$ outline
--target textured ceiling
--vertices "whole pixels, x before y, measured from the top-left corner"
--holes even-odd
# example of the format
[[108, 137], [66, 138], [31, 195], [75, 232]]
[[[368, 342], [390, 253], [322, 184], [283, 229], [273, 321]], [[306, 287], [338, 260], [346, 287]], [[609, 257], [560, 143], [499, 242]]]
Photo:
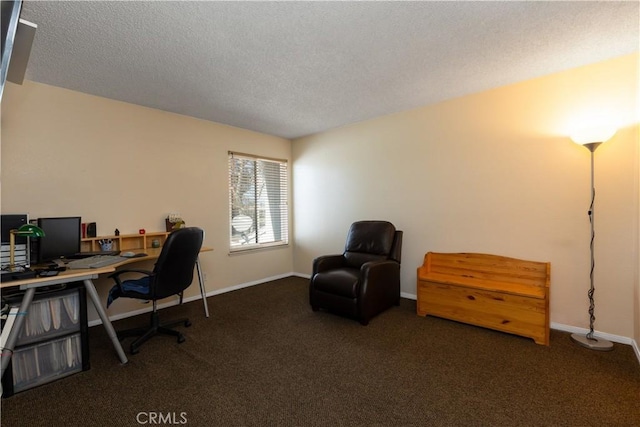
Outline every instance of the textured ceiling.
[[26, 76], [29, 80], [289, 138], [293, 138], [391, 113], [405, 110], [639, 51], [640, 2], [622, 2], [288, 2], [24, 2], [22, 17], [39, 25]]

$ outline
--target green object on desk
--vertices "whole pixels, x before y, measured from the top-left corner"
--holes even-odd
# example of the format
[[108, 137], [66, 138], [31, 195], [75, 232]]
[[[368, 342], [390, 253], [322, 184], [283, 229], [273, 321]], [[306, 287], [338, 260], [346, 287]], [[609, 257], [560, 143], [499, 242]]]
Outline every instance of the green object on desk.
[[15, 236], [30, 237], [44, 237], [45, 235], [44, 231], [39, 227], [35, 225], [31, 224], [25, 224], [16, 229], [10, 230], [10, 256], [9, 271], [13, 270], [15, 267]]
[[44, 231], [39, 227], [33, 224], [24, 224], [16, 230], [12, 230], [15, 235], [25, 236], [30, 237], [44, 237], [45, 235]]

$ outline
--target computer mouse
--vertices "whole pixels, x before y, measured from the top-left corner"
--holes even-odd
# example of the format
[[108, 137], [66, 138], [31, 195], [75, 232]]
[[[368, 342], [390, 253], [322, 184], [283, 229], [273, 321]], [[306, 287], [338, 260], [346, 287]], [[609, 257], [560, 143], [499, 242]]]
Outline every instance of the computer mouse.
[[125, 257], [130, 258], [135, 256], [136, 254], [136, 253], [128, 251], [129, 252], [124, 252], [120, 254], [121, 257]]
[[43, 270], [38, 272], [38, 276], [41, 277], [46, 277], [57, 276], [59, 273], [59, 271], [53, 270]]

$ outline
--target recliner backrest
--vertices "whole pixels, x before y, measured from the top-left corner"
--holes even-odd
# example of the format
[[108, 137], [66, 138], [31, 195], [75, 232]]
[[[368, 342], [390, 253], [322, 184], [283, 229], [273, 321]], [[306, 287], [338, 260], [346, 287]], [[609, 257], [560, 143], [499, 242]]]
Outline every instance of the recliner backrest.
[[347, 266], [355, 268], [360, 268], [365, 262], [388, 259], [393, 249], [396, 232], [395, 227], [390, 222], [384, 221], [358, 221], [351, 225], [347, 238], [344, 254]]
[[397, 229], [395, 232], [394, 242], [390, 253], [389, 258], [401, 264], [402, 243], [403, 239], [403, 231]]
[[173, 231], [168, 237], [162, 248], [161, 253], [155, 265], [152, 289], [154, 299], [161, 299], [169, 296], [178, 294], [191, 285], [193, 278], [194, 267], [204, 239], [204, 233], [202, 229], [195, 227], [188, 227]]

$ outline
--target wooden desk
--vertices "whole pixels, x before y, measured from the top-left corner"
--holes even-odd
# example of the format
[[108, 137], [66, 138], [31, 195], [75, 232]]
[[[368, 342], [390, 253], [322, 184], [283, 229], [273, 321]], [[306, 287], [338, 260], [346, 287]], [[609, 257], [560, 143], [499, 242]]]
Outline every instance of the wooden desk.
[[[149, 260], [154, 260], [158, 258], [161, 252], [161, 248], [148, 248], [146, 249], [132, 250], [132, 252], [144, 252], [148, 256], [126, 259], [119, 263], [100, 268], [76, 270], [67, 270], [55, 276], [49, 277], [39, 277], [2, 283], [0, 285], [1, 289], [18, 287], [26, 291], [21, 302], [18, 314], [9, 332], [1, 358], [1, 375], [3, 375], [9, 363], [16, 342], [23, 325], [25, 316], [20, 314], [27, 313], [37, 288], [59, 284], [82, 281], [91, 300], [109, 336], [121, 362], [125, 365], [128, 361], [115, 331], [108, 317], [92, 280], [98, 278], [99, 275], [113, 273], [119, 267], [133, 263]], [[204, 302], [205, 316], [209, 316], [204, 285], [199, 257], [196, 262], [196, 266], [201, 294]], [[202, 247], [201, 252], [212, 252], [214, 248]]]

